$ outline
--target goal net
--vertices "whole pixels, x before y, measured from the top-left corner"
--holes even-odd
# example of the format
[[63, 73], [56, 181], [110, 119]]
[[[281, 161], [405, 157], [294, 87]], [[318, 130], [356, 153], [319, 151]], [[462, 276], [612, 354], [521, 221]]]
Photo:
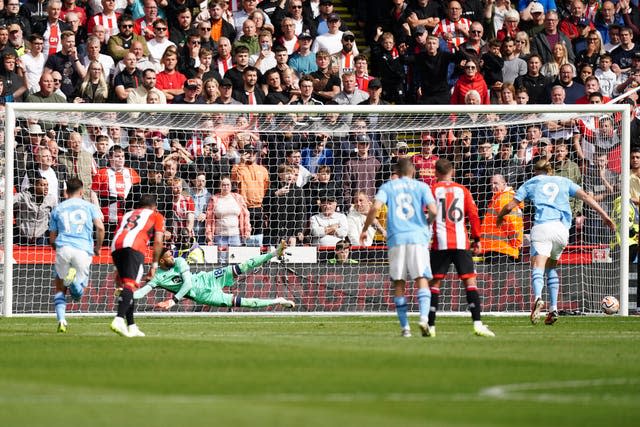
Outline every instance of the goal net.
[[[71, 177], [79, 177], [85, 185], [84, 198], [100, 205], [106, 228], [106, 244], [112, 239], [118, 219], [144, 194], [153, 194], [167, 222], [166, 240], [177, 256], [186, 257], [193, 271], [209, 271], [246, 260], [271, 249], [283, 238], [291, 243], [282, 262], [271, 262], [239, 279], [227, 292], [255, 298], [284, 297], [295, 300], [299, 313], [394, 313], [384, 234], [386, 211], [382, 212], [363, 246], [357, 238], [376, 189], [391, 176], [398, 158], [412, 157], [419, 179], [432, 185], [436, 158], [448, 158], [455, 164], [457, 181], [469, 187], [478, 206], [486, 252], [475, 258], [484, 313], [522, 313], [530, 309], [529, 233], [533, 212], [527, 204], [517, 214], [508, 237], [495, 227], [495, 207], [501, 193], [515, 189], [533, 174], [532, 166], [540, 157], [550, 159], [558, 173], [577, 182], [628, 230], [628, 202], [621, 194], [629, 194], [629, 106], [614, 105], [512, 106], [395, 106], [375, 107], [233, 106], [8, 104], [4, 121], [3, 182], [3, 272], [0, 298], [3, 315], [53, 314], [54, 253], [48, 242], [48, 220], [52, 207], [64, 199], [64, 182]], [[561, 292], [558, 309], [567, 313], [596, 313], [605, 294], [618, 297], [626, 314], [628, 298], [627, 233], [621, 233], [622, 245], [589, 207], [574, 202], [570, 242], [560, 261]], [[116, 281], [107, 245], [93, 261], [89, 286], [81, 302], [68, 304], [69, 313], [112, 314]], [[464, 290], [452, 268], [444, 283], [440, 299], [443, 312], [463, 312], [467, 309]], [[168, 297], [163, 290], [155, 290], [137, 304], [138, 313], [155, 313], [154, 305]], [[176, 309], [181, 312], [221, 312], [229, 309], [200, 306], [185, 299]], [[411, 297], [410, 310], [417, 312], [417, 298]], [[409, 285], [408, 295], [415, 296], [415, 290]], [[262, 311], [281, 312], [279, 308]]]

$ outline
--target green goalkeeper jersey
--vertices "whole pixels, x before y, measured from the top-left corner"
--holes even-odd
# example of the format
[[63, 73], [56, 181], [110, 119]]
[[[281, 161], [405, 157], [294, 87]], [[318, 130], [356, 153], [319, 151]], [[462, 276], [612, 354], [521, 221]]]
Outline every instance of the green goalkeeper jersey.
[[158, 269], [153, 278], [142, 287], [134, 293], [134, 299], [139, 299], [143, 297], [153, 289], [159, 287], [175, 294], [175, 298], [180, 300], [186, 297], [197, 302], [202, 300], [208, 296], [213, 288], [220, 288], [233, 285], [233, 272], [231, 268], [219, 268], [209, 272], [201, 272], [192, 274], [188, 263], [182, 258], [175, 258], [175, 264], [170, 270]]

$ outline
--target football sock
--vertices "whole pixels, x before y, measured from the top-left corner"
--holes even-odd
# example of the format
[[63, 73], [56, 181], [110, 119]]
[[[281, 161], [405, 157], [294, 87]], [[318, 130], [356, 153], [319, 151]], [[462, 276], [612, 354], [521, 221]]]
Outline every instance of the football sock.
[[117, 311], [117, 317], [125, 318], [126, 317], [130, 307], [133, 303], [133, 292], [130, 288], [126, 287], [122, 289], [122, 290], [117, 300], [118, 304]]
[[481, 307], [480, 300], [478, 292], [476, 288], [466, 289], [466, 296], [468, 305], [468, 309], [470, 310], [472, 317], [473, 321], [481, 321]]
[[130, 325], [135, 324], [134, 316], [135, 306], [135, 302], [132, 298], [132, 301], [126, 314], [127, 325]]
[[436, 313], [438, 309], [439, 301], [439, 296], [440, 290], [439, 288], [431, 287], [430, 292], [431, 290], [431, 296], [430, 309], [428, 317], [428, 322], [429, 326], [435, 326]]
[[533, 268], [531, 275], [531, 281], [532, 287], [534, 294], [534, 299], [541, 298], [542, 294], [542, 290], [544, 285], [544, 270], [540, 268]]
[[61, 322], [65, 321], [66, 301], [65, 296], [63, 292], [59, 291], [54, 296], [54, 302], [57, 321]]
[[277, 305], [278, 303], [276, 299], [245, 298], [238, 296], [234, 298], [234, 306], [239, 307], [245, 307], [254, 308], [265, 307], [273, 305]]
[[558, 296], [560, 283], [559, 276], [556, 269], [546, 269], [547, 279], [547, 284], [549, 292], [550, 298], [550, 302], [549, 307], [550, 311], [557, 310]]
[[241, 264], [237, 265], [235, 270], [237, 274], [245, 274], [250, 271], [261, 266], [270, 260], [275, 256], [275, 253], [268, 253], [252, 258]]
[[427, 288], [419, 288], [417, 294], [419, 306], [420, 321], [427, 320], [430, 313], [431, 299], [431, 291]]
[[407, 314], [408, 308], [405, 296], [397, 296], [393, 299], [396, 306], [397, 315], [402, 329], [409, 329], [408, 317]]

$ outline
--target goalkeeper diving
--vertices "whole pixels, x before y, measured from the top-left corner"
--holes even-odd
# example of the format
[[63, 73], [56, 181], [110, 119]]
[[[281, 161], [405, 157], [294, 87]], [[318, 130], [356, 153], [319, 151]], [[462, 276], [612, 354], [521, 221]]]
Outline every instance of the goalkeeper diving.
[[170, 248], [164, 248], [158, 264], [159, 268], [151, 279], [141, 288], [134, 292], [134, 299], [141, 299], [157, 286], [174, 294], [172, 298], [159, 303], [155, 306], [168, 311], [185, 297], [199, 304], [218, 307], [240, 307], [257, 308], [278, 305], [288, 308], [295, 308], [295, 303], [282, 297], [272, 299], [246, 298], [236, 294], [224, 293], [223, 288], [232, 286], [236, 278], [242, 274], [245, 274], [263, 265], [275, 257], [282, 257], [286, 244], [283, 240], [278, 247], [270, 252], [250, 259], [243, 263], [215, 269], [211, 271], [191, 273], [189, 264], [182, 258], [174, 258]]

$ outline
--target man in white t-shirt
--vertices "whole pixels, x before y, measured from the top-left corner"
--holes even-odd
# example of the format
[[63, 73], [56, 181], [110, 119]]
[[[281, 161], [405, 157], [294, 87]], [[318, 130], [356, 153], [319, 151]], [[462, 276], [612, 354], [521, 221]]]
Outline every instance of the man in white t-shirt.
[[37, 34], [33, 34], [29, 39], [32, 50], [19, 58], [26, 73], [28, 92], [31, 93], [37, 93], [40, 89], [39, 81], [44, 69], [44, 65], [46, 61], [46, 57], [43, 53], [43, 49], [44, 41], [43, 37]]

